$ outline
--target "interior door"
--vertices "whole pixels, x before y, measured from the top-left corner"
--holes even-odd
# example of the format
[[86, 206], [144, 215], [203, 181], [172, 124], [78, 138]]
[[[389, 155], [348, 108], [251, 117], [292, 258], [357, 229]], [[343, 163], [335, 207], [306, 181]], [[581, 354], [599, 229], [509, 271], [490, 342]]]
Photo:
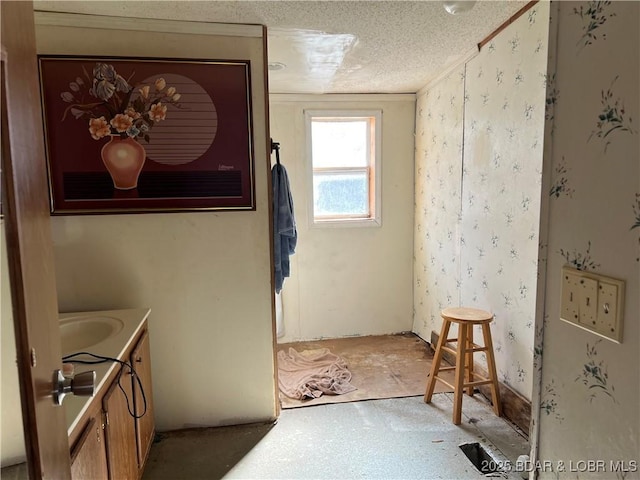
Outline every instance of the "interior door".
[[54, 370], [61, 368], [61, 355], [58, 325], [58, 309], [55, 283], [53, 249], [51, 237], [42, 118], [40, 106], [32, 3], [20, 1], [1, 1], [2, 82], [1, 115], [1, 149], [3, 185], [3, 212], [5, 216], [7, 251], [15, 328], [17, 359], [29, 475], [31, 479], [70, 479], [70, 461], [65, 414], [63, 408], [54, 405], [52, 393]]

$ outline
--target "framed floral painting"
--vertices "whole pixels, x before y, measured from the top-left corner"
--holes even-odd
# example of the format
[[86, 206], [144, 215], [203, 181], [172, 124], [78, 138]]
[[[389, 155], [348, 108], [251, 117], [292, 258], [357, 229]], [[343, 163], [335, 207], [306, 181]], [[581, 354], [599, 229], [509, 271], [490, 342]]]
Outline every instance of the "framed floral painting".
[[218, 61], [48, 56], [39, 56], [40, 82], [43, 108], [52, 214], [58, 214], [204, 210], [255, 210], [250, 78], [250, 61]]

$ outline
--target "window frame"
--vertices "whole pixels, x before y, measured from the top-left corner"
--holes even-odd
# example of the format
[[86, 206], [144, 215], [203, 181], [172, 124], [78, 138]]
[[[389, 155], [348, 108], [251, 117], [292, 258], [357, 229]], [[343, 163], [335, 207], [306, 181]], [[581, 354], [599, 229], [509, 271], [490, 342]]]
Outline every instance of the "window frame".
[[[382, 109], [357, 110], [353, 109], [333, 109], [327, 110], [311, 109], [304, 111], [305, 119], [307, 168], [308, 206], [309, 223], [313, 227], [374, 227], [382, 225], [382, 188], [381, 164], [382, 148]], [[368, 150], [369, 164], [364, 167], [357, 167], [353, 166], [329, 168], [325, 167], [313, 168], [312, 122], [318, 118], [343, 120], [358, 119], [373, 120], [373, 125], [370, 125]], [[369, 172], [369, 216], [347, 215], [316, 217], [314, 209], [314, 174], [318, 172], [322, 173], [363, 172]]]

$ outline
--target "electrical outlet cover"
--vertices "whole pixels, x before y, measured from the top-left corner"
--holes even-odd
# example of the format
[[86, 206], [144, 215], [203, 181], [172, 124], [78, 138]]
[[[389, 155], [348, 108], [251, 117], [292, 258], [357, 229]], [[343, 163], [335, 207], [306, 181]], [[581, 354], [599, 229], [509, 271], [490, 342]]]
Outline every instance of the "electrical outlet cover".
[[624, 283], [620, 281], [611, 282], [611, 279], [604, 280], [599, 281], [598, 294], [597, 319], [596, 328], [599, 333], [617, 342], [622, 343], [622, 315]]
[[622, 343], [624, 297], [625, 281], [591, 272], [581, 271], [565, 265], [562, 270], [561, 297], [561, 307], [560, 318], [566, 321], [617, 343]]

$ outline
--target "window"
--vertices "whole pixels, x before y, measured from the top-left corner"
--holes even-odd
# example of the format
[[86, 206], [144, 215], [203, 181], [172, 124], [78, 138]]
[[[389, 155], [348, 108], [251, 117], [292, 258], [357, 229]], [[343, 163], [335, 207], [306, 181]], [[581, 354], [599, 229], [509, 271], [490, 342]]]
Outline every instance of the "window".
[[308, 154], [311, 164], [310, 188], [313, 194], [310, 216], [316, 225], [380, 225], [380, 193], [381, 111], [305, 111], [307, 131]]

